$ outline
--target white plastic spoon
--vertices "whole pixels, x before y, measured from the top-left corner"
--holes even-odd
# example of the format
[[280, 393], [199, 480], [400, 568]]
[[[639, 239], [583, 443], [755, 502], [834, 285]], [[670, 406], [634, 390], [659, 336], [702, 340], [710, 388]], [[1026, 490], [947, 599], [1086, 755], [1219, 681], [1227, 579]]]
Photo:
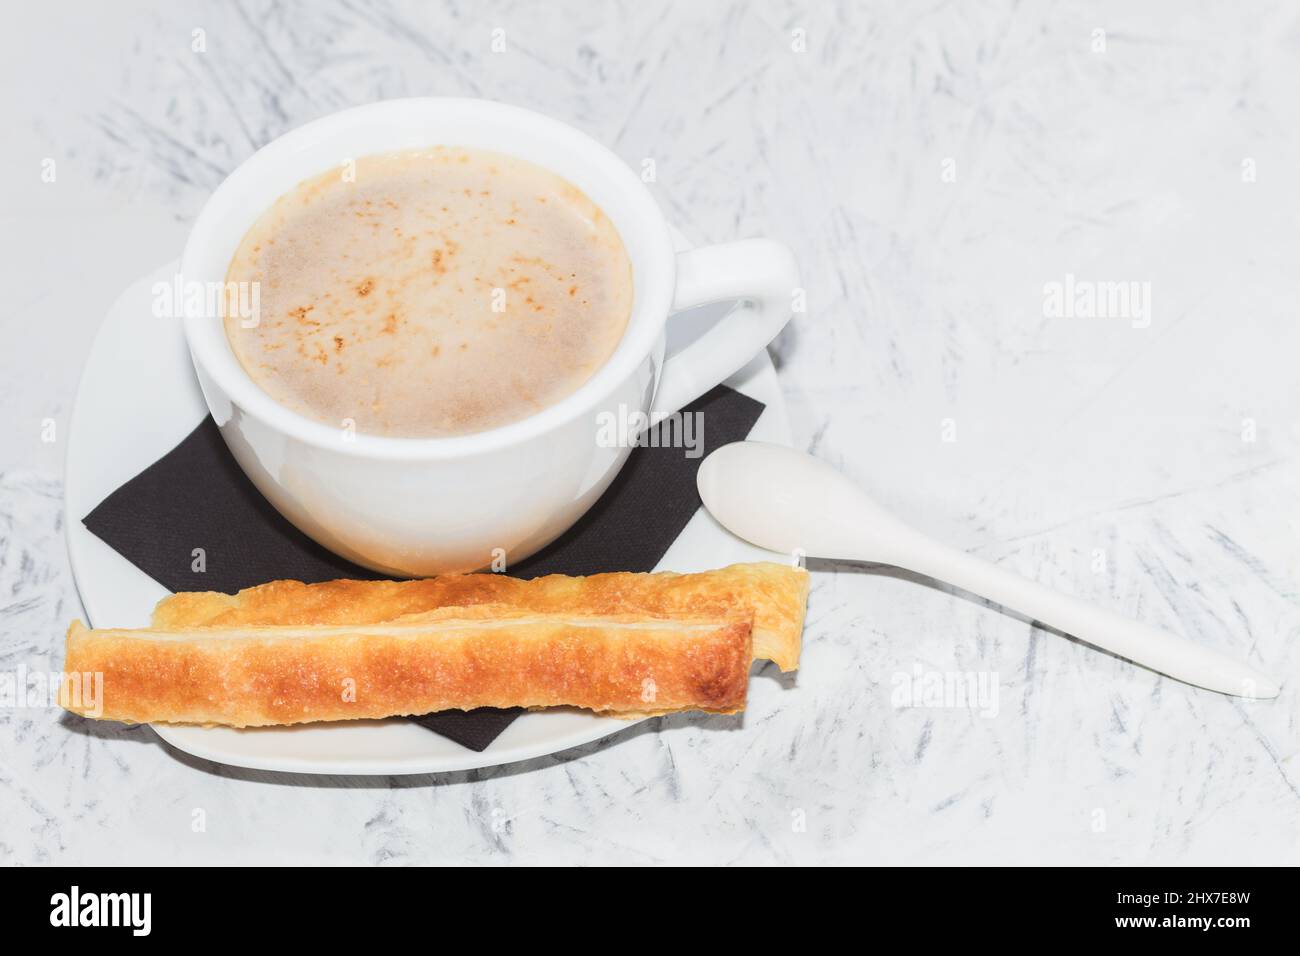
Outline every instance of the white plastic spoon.
[[719, 448], [702, 463], [697, 480], [703, 504], [722, 525], [740, 537], [767, 549], [816, 557], [866, 561], [892, 565], [944, 581], [1018, 611], [1039, 622], [1178, 680], [1219, 692], [1251, 698], [1276, 698], [1280, 688], [1274, 680], [1226, 655], [1051, 590], [925, 536], [892, 516], [845, 476], [818, 459], [790, 448], [760, 442], [740, 442]]

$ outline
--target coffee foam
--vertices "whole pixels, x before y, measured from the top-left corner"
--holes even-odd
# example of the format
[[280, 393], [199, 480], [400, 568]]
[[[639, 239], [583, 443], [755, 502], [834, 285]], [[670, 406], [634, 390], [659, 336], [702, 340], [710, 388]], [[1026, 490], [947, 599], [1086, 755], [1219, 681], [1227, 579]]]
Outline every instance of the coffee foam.
[[482, 151], [441, 147], [423, 151], [369, 156], [356, 161], [354, 182], [344, 167], [306, 181], [277, 201], [245, 235], [232, 261], [227, 281], [260, 283], [260, 318], [255, 328], [243, 328], [237, 316], [226, 318], [226, 332], [237, 357], [252, 379], [279, 403], [320, 422], [372, 434], [400, 437], [445, 437], [481, 431], [519, 420], [561, 400], [582, 385], [612, 355], [627, 326], [633, 294], [630, 260], [612, 223], [586, 195], [556, 174], [518, 158]]

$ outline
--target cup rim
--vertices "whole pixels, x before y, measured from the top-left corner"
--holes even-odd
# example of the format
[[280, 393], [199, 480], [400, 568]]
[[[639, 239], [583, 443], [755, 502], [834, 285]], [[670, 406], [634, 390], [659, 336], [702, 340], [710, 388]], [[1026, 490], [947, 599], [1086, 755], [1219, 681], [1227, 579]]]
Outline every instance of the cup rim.
[[[238, 196], [271, 165], [296, 163], [302, 167], [299, 182], [320, 171], [302, 163], [310, 144], [338, 127], [390, 114], [394, 122], [415, 111], [428, 119], [441, 112], [463, 116], [469, 111], [524, 131], [520, 141], [537, 134], [564, 140], [584, 167], [613, 184], [634, 211], [613, 222], [627, 248], [629, 228], [639, 229], [648, 240], [642, 268], [632, 262], [634, 303], [625, 333], [609, 359], [572, 394], [524, 418], [491, 429], [456, 436], [416, 438], [375, 435], [357, 431], [344, 441], [340, 429], [317, 421], [281, 405], [254, 382], [236, 358], [227, 341], [223, 324], [206, 316], [186, 315], [183, 320], [191, 357], [197, 369], [218, 387], [230, 404], [281, 433], [312, 446], [356, 457], [392, 460], [435, 460], [462, 457], [513, 446], [550, 432], [593, 410], [636, 371], [637, 366], [652, 352], [670, 311], [675, 272], [675, 256], [669, 226], [644, 182], [610, 149], [580, 130], [538, 112], [493, 100], [457, 97], [416, 97], [378, 101], [332, 113], [280, 135], [240, 163], [208, 198], [191, 229], [182, 258], [181, 275], [187, 279], [207, 271], [195, 264], [213, 256], [209, 248], [214, 227], [232, 215], [246, 219], [245, 232], [265, 210], [241, 210]], [[515, 155], [533, 162], [522, 147]]]

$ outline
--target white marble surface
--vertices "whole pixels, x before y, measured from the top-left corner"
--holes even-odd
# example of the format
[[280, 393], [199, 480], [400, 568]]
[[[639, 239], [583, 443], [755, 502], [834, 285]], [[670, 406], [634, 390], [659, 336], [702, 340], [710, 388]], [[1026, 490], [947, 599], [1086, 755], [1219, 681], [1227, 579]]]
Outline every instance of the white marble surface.
[[[818, 566], [802, 669], [772, 707], [735, 720], [663, 719], [606, 742], [524, 765], [433, 778], [324, 780], [232, 771], [167, 752], [150, 730], [67, 723], [51, 710], [0, 711], [0, 860], [7, 862], [654, 862], [1133, 863], [1300, 862], [1300, 705], [1296, 697], [1300, 512], [1295, 227], [1300, 201], [1300, 20], [1287, 4], [919, 4], [651, 3], [245, 3], [23, 4], [9, 11], [0, 49], [4, 121], [0, 342], [0, 669], [56, 665], [66, 620], [80, 611], [63, 544], [60, 514], [64, 431], [80, 364], [105, 307], [125, 283], [175, 254], [207, 193], [255, 147], [294, 125], [347, 105], [408, 94], [484, 95], [543, 110], [593, 133], [631, 163], [655, 159], [662, 207], [697, 241], [767, 234], [790, 242], [803, 266], [809, 306], [774, 347], [798, 442], [859, 478], [908, 518], [984, 557], [1245, 656], [1288, 682], [1279, 701], [1253, 704], [1188, 688], [1037, 629], [1018, 618], [898, 572]], [[1044, 285], [1064, 278], [1151, 283], [1151, 321], [1045, 316]], [[916, 669], [997, 679], [996, 715], [961, 707], [895, 707], [895, 675]], [[206, 52], [192, 51], [192, 30], [206, 30]], [[506, 52], [489, 51], [496, 28], [505, 31]], [[55, 160], [56, 182], [42, 182], [43, 160]]]

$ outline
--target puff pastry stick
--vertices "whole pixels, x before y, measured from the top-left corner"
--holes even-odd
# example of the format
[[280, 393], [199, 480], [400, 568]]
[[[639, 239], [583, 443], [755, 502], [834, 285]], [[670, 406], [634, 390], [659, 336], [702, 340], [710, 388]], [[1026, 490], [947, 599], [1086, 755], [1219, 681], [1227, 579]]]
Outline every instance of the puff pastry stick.
[[744, 708], [752, 653], [748, 618], [673, 620], [533, 614], [508, 611], [467, 618], [439, 610], [386, 624], [322, 626], [220, 626], [198, 630], [92, 630], [75, 621], [68, 631], [64, 673], [103, 673], [102, 697], [98, 702], [74, 701], [65, 688], [59, 703], [87, 716], [135, 723], [176, 722], [246, 727], [409, 715], [486, 706], [539, 708], [566, 705], [628, 717], [691, 710], [730, 713]]
[[372, 581], [340, 580], [308, 585], [297, 581], [275, 581], [230, 595], [214, 592], [179, 593], [160, 601], [153, 614], [153, 627], [172, 629], [215, 626], [314, 624], [369, 624], [396, 620], [404, 615], [445, 607], [491, 604], [538, 612], [601, 615], [624, 613], [654, 617], [730, 617], [753, 614], [753, 656], [775, 661], [783, 672], [797, 669], [810, 575], [802, 568], [766, 562], [734, 565], [697, 574], [609, 572], [585, 577], [554, 575], [524, 581], [499, 574], [448, 575], [412, 581]]

